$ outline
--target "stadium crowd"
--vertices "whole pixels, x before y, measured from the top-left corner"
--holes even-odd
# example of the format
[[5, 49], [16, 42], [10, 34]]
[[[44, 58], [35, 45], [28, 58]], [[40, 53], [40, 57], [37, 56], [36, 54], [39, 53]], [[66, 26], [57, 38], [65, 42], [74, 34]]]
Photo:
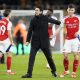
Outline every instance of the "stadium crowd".
[[30, 9], [28, 10], [36, 8], [34, 7], [38, 5], [44, 6], [43, 7], [44, 9], [48, 9], [49, 7], [53, 7], [55, 9], [65, 9], [66, 8], [68, 4], [73, 3], [77, 6], [78, 10], [79, 14], [80, 13], [80, 9], [79, 11], [80, 5], [80, 1], [79, 3], [80, 0], [12, 0], [14, 1], [8, 0], [0, 0], [0, 9], [8, 8], [12, 9], [16, 9], [14, 10], [19, 9], [24, 9], [22, 10]]

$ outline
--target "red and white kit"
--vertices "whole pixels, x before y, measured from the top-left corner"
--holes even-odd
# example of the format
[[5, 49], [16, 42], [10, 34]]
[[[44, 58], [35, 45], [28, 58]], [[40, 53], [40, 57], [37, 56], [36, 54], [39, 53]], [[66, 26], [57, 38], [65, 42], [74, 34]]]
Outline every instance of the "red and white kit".
[[77, 52], [78, 51], [79, 41], [77, 37], [76, 39], [75, 33], [79, 31], [80, 31], [80, 17], [76, 15], [73, 15], [73, 17], [68, 17], [68, 16], [63, 19], [65, 20], [63, 20], [65, 24], [66, 30], [66, 35], [64, 47], [63, 52], [72, 52], [70, 51]]
[[8, 30], [11, 30], [12, 24], [10, 21], [5, 18], [4, 17], [1, 21], [0, 19], [0, 51], [3, 53], [5, 53], [8, 48], [10, 47], [11, 43], [8, 37]]

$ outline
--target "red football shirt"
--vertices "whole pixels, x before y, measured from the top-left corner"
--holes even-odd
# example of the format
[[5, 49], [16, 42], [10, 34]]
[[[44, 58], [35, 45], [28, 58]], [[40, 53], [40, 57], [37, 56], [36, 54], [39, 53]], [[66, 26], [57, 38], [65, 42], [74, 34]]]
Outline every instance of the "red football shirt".
[[75, 33], [79, 31], [79, 24], [80, 26], [79, 21], [79, 17], [75, 15], [72, 17], [68, 17], [68, 15], [65, 19], [64, 17], [64, 21], [67, 33], [66, 35], [66, 39], [74, 39], [75, 37]]
[[8, 38], [8, 25], [9, 21], [5, 18], [4, 18], [0, 20], [0, 41], [2, 41]]
[[48, 23], [48, 32], [49, 38], [53, 35], [52, 26], [51, 22], [49, 25]]

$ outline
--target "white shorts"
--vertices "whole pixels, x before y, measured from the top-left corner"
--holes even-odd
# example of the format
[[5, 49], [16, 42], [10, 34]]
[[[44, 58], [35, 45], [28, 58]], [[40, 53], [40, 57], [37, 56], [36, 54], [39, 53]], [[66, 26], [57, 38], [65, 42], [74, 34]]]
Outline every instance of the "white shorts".
[[54, 47], [56, 39], [56, 37], [50, 40], [50, 46], [53, 47]]
[[0, 50], [3, 54], [9, 51], [10, 51], [11, 47], [11, 43], [8, 37], [6, 40], [2, 41], [0, 41]]
[[74, 52], [79, 52], [79, 42], [78, 38], [74, 38], [76, 39], [67, 40], [66, 38], [64, 45], [63, 52], [69, 52], [67, 53]]

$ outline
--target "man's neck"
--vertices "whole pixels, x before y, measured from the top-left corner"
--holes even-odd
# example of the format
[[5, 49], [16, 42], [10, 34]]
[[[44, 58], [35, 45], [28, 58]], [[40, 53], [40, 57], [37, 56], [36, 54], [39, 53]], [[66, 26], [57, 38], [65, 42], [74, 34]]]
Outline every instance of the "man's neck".
[[71, 15], [69, 15], [69, 17], [73, 17], [75, 15], [73, 14]]
[[5, 17], [8, 21], [9, 21], [9, 17]]

